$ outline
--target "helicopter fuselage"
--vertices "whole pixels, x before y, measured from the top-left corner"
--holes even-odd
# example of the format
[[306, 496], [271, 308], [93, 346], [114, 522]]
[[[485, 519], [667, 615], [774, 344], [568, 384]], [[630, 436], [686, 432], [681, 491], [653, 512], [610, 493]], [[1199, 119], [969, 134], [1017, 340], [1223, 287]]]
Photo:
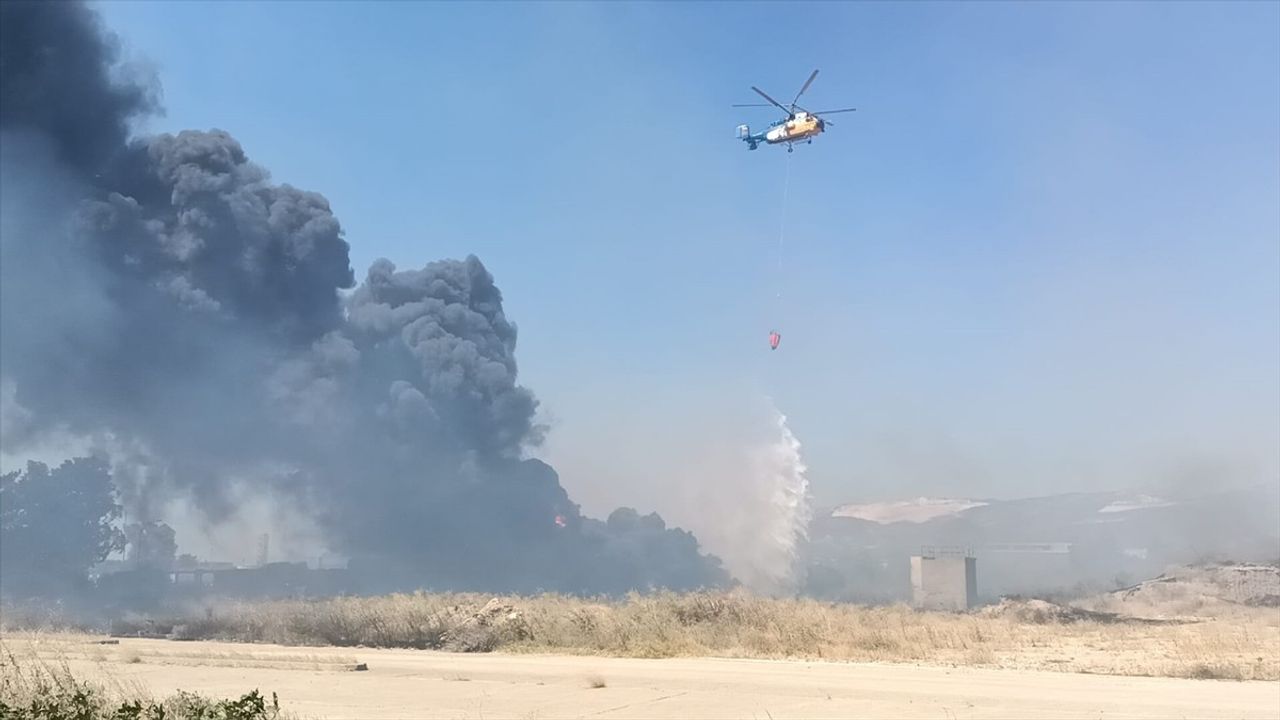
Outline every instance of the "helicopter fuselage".
[[753, 135], [747, 125], [741, 125], [738, 129], [738, 137], [748, 144], [750, 150], [755, 150], [760, 143], [773, 144], [792, 143], [809, 140], [823, 132], [823, 123], [816, 117], [806, 112], [797, 112], [794, 116], [771, 124], [768, 129]]

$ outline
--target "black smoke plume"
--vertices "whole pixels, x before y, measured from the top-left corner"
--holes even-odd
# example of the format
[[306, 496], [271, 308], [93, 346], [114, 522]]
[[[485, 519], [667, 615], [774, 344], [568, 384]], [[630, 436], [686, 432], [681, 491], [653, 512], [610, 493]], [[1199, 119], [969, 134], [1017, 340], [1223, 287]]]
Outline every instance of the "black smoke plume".
[[383, 586], [605, 592], [660, 586], [681, 588], [724, 583], [725, 574], [688, 533], [666, 528], [660, 518], [621, 511], [606, 523], [582, 517], [550, 467], [523, 454], [541, 440], [536, 398], [517, 382], [516, 326], [505, 317], [500, 290], [478, 258], [434, 262], [419, 270], [402, 270], [380, 259], [356, 288], [343, 231], [323, 195], [273, 183], [230, 134], [216, 129], [132, 138], [131, 124], [158, 110], [159, 88], [126, 74], [115, 43], [89, 8], [75, 2], [0, 2], [0, 376], [6, 384], [4, 450], [12, 455], [30, 438], [54, 430], [109, 443], [118, 457], [137, 458], [136, 471], [115, 474], [132, 515], [150, 523], [162, 498], [189, 494], [212, 522], [235, 511], [233, 484], [288, 497], [372, 582]]

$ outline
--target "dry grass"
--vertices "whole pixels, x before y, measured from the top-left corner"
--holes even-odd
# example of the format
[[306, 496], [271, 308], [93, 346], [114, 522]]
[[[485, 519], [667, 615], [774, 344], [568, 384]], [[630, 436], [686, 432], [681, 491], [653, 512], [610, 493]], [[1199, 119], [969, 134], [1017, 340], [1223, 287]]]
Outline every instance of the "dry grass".
[[[65, 657], [50, 657], [37, 651], [35, 642], [29, 641], [15, 644], [8, 640], [0, 641], [0, 718], [19, 720], [43, 720], [47, 718], [63, 718], [79, 720], [136, 720], [163, 718], [174, 720], [286, 720], [293, 716], [280, 712], [277, 699], [273, 696], [268, 700], [256, 691], [235, 700], [211, 700], [195, 694], [182, 692], [158, 701], [138, 684], [122, 682], [109, 673], [97, 673], [105, 682], [87, 682], [74, 676]], [[126, 657], [124, 662], [137, 662]]]
[[106, 707], [133, 700], [150, 700], [149, 696], [140, 686], [123, 683], [115, 678], [106, 683], [88, 683], [76, 680], [68, 666], [66, 657], [42, 655], [32, 651], [30, 643], [18, 643], [16, 648], [10, 640], [0, 641], [0, 703], [9, 707], [30, 707], [43, 699], [80, 696], [93, 701], [88, 705], [93, 708]]
[[87, 632], [93, 629], [86, 624], [78, 621], [74, 613], [59, 606], [36, 602], [18, 603], [0, 603], [0, 633], [22, 632], [36, 629], [51, 632]]
[[181, 622], [185, 636], [207, 639], [286, 644], [541, 652], [638, 657], [711, 656], [897, 662], [1055, 670], [1127, 675], [1280, 680], [1280, 611], [1236, 606], [1220, 616], [1207, 614], [1192, 622], [1152, 622], [1082, 613], [1065, 620], [990, 613], [953, 614], [916, 612], [904, 606], [868, 607], [800, 599], [769, 599], [736, 592], [636, 595], [617, 602], [550, 595], [494, 599], [482, 595], [417, 593], [364, 598], [229, 604], [202, 609]]

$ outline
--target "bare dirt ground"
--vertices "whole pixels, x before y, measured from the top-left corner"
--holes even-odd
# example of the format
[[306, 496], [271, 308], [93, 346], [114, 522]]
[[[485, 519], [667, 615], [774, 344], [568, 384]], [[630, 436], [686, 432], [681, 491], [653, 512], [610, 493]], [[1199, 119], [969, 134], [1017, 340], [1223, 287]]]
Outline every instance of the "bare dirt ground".
[[[121, 638], [116, 645], [99, 645], [96, 636], [5, 636], [8, 649], [66, 664], [77, 677], [143, 689], [159, 697], [181, 689], [218, 697], [234, 697], [255, 688], [280, 695], [282, 708], [304, 718], [842, 718], [865, 717], [942, 718], [1280, 718], [1280, 682], [1128, 677], [1007, 669], [927, 667], [902, 664], [850, 663], [699, 658], [644, 659], [520, 654], [467, 654], [395, 649], [295, 647]], [[367, 663], [368, 671], [352, 671], [355, 663]]]

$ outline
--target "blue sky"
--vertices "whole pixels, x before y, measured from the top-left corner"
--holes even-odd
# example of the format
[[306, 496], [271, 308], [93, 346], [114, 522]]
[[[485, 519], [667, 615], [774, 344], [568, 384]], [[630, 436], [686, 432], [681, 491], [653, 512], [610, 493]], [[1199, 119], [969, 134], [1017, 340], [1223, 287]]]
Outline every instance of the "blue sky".
[[[112, 1], [97, 6], [132, 60], [150, 65], [163, 85], [166, 113], [143, 130], [228, 129], [277, 180], [326, 194], [345, 228], [358, 278], [377, 256], [407, 267], [474, 252], [495, 274], [519, 330], [522, 380], [539, 395], [553, 434], [545, 452], [589, 512], [624, 502], [674, 513], [660, 478], [678, 478], [709, 427], [730, 434], [755, 397], [771, 395], [803, 444], [818, 503], [934, 494], [1010, 496], [1171, 483], [1280, 482], [1280, 3], [705, 4], [179, 3]], [[793, 156], [782, 269], [776, 257], [787, 154], [777, 147], [750, 152], [732, 136], [738, 123], [768, 124], [770, 112], [728, 106], [753, 100], [750, 84], [787, 98], [816, 66], [809, 107], [859, 107]], [[769, 354], [765, 334], [777, 325], [783, 348]]]

